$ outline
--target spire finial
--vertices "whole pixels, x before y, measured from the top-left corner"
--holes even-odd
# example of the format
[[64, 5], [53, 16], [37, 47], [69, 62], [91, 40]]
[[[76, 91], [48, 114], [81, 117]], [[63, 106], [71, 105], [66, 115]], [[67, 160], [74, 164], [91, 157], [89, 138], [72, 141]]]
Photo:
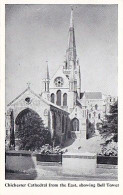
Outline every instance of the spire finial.
[[71, 4], [71, 12], [70, 23], [70, 27], [74, 27], [73, 20], [73, 6]]
[[32, 83], [28, 82], [27, 83], [27, 88], [30, 89], [30, 84]]
[[47, 73], [46, 76], [48, 80], [49, 78], [49, 70], [48, 65], [48, 61], [46, 61], [47, 69]]
[[73, 5], [71, 5], [71, 10], [73, 10]]

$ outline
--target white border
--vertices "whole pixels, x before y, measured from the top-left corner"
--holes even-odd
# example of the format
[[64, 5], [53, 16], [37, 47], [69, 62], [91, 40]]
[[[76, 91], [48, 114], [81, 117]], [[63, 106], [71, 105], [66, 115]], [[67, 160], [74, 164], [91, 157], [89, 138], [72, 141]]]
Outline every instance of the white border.
[[[123, 175], [122, 177], [123, 171], [123, 140], [122, 142], [123, 134], [123, 118], [122, 120], [123, 112], [123, 74], [122, 76], [123, 70], [123, 49], [122, 45], [123, 41], [123, 0], [64, 0], [56, 0], [44, 0], [46, 1], [40, 0], [2, 0], [0, 3], [0, 135], [1, 139], [0, 144], [0, 194], [3, 195], [13, 194], [14, 195], [26, 195], [24, 194], [28, 193], [31, 195], [51, 194], [55, 195], [56, 194], [66, 194], [71, 193], [82, 194], [84, 195], [88, 193], [94, 195], [92, 194], [98, 195], [96, 194], [105, 195], [103, 194], [122, 195], [123, 193]], [[119, 111], [119, 154], [118, 177], [118, 182], [109, 182], [112, 183], [112, 184], [119, 183], [120, 187], [116, 188], [117, 187], [106, 188], [108, 187], [102, 188], [88, 188], [51, 188], [27, 188], [29, 187], [21, 188], [5, 188], [5, 183], [9, 182], [10, 183], [45, 183], [50, 181], [30, 180], [9, 180], [5, 180], [5, 163], [4, 165], [5, 159], [4, 157], [5, 147], [4, 139], [5, 135], [5, 4], [118, 4], [118, 89]], [[62, 183], [62, 182], [67, 184], [69, 182], [67, 181], [51, 181], [51, 183]], [[89, 182], [82, 181], [82, 183], [99, 183], [93, 181], [91, 182], [87, 181]], [[70, 181], [70, 183], [80, 183], [80, 181]], [[103, 184], [103, 181], [98, 182]]]

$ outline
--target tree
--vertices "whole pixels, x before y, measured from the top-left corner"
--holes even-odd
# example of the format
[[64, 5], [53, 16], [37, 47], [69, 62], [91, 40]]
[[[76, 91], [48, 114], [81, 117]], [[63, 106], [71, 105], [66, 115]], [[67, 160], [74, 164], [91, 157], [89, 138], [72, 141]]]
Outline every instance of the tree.
[[50, 144], [51, 140], [50, 132], [49, 132], [47, 128], [44, 127], [43, 121], [39, 116], [39, 115], [31, 110], [25, 110], [18, 118], [16, 122], [16, 124], [18, 128], [16, 130], [16, 137], [19, 141], [19, 149], [30, 150], [40, 149], [42, 145], [46, 144]]
[[15, 147], [15, 143], [14, 130], [14, 119], [13, 110], [11, 110], [10, 119], [11, 126], [10, 131], [10, 146], [8, 147], [12, 148], [10, 147]]
[[102, 128], [101, 128], [100, 132], [102, 136], [106, 139], [106, 144], [110, 143], [111, 141], [118, 142], [118, 102], [116, 102], [112, 105], [111, 106], [109, 115], [106, 115], [106, 120], [104, 121], [103, 122]]

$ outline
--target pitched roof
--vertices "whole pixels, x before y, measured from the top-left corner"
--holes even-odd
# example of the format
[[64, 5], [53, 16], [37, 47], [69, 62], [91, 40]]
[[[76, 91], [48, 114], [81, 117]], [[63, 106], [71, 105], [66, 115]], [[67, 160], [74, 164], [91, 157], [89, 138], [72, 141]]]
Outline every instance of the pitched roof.
[[27, 88], [19, 95], [6, 106], [9, 106], [18, 99], [25, 93], [28, 91], [29, 91], [34, 95], [38, 97], [40, 100], [40, 96], [38, 95], [34, 92], [28, 87], [29, 88]]
[[70, 113], [59, 106], [41, 97], [42, 100], [47, 104], [59, 109], [67, 113]]
[[41, 100], [48, 105], [54, 106], [54, 107], [59, 109], [67, 113], [70, 113], [66, 111], [60, 107], [53, 103], [43, 98], [39, 95], [37, 94], [29, 88], [28, 88], [25, 90], [12, 101], [6, 106], [9, 106], [21, 97], [22, 95], [28, 91], [30, 91], [30, 93], [31, 93], [37, 97]]
[[102, 99], [102, 93], [100, 92], [85, 92], [85, 98], [88, 99]]
[[79, 100], [78, 98], [76, 101], [76, 105], [80, 107], [81, 109], [82, 107], [82, 105], [80, 101]]
[[84, 92], [82, 93], [80, 93], [80, 99], [82, 99], [84, 94]]

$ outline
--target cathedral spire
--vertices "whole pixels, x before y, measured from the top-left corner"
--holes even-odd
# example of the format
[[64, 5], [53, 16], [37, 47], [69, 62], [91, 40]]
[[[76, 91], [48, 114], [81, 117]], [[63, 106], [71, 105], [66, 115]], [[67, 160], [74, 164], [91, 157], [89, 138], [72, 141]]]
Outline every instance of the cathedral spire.
[[46, 61], [46, 67], [45, 78], [43, 79], [44, 85], [44, 90], [45, 92], [49, 92], [49, 87], [50, 79], [49, 74], [48, 61]]
[[73, 7], [71, 5], [71, 13], [70, 22], [70, 26], [71, 28], [74, 27], [73, 16]]
[[76, 61], [76, 47], [75, 38], [74, 25], [73, 12], [73, 8], [71, 8], [71, 12], [70, 23], [69, 32], [68, 43], [68, 47], [66, 53], [67, 68], [69, 68], [73, 65], [75, 69]]
[[50, 99], [50, 93], [49, 89], [50, 79], [49, 74], [48, 61], [46, 61], [46, 65], [45, 78], [43, 79], [44, 85], [44, 89], [42, 95], [43, 98], [49, 101]]
[[50, 79], [49, 74], [48, 61], [46, 61], [47, 64], [47, 68], [46, 79], [50, 80], [48, 79]]

